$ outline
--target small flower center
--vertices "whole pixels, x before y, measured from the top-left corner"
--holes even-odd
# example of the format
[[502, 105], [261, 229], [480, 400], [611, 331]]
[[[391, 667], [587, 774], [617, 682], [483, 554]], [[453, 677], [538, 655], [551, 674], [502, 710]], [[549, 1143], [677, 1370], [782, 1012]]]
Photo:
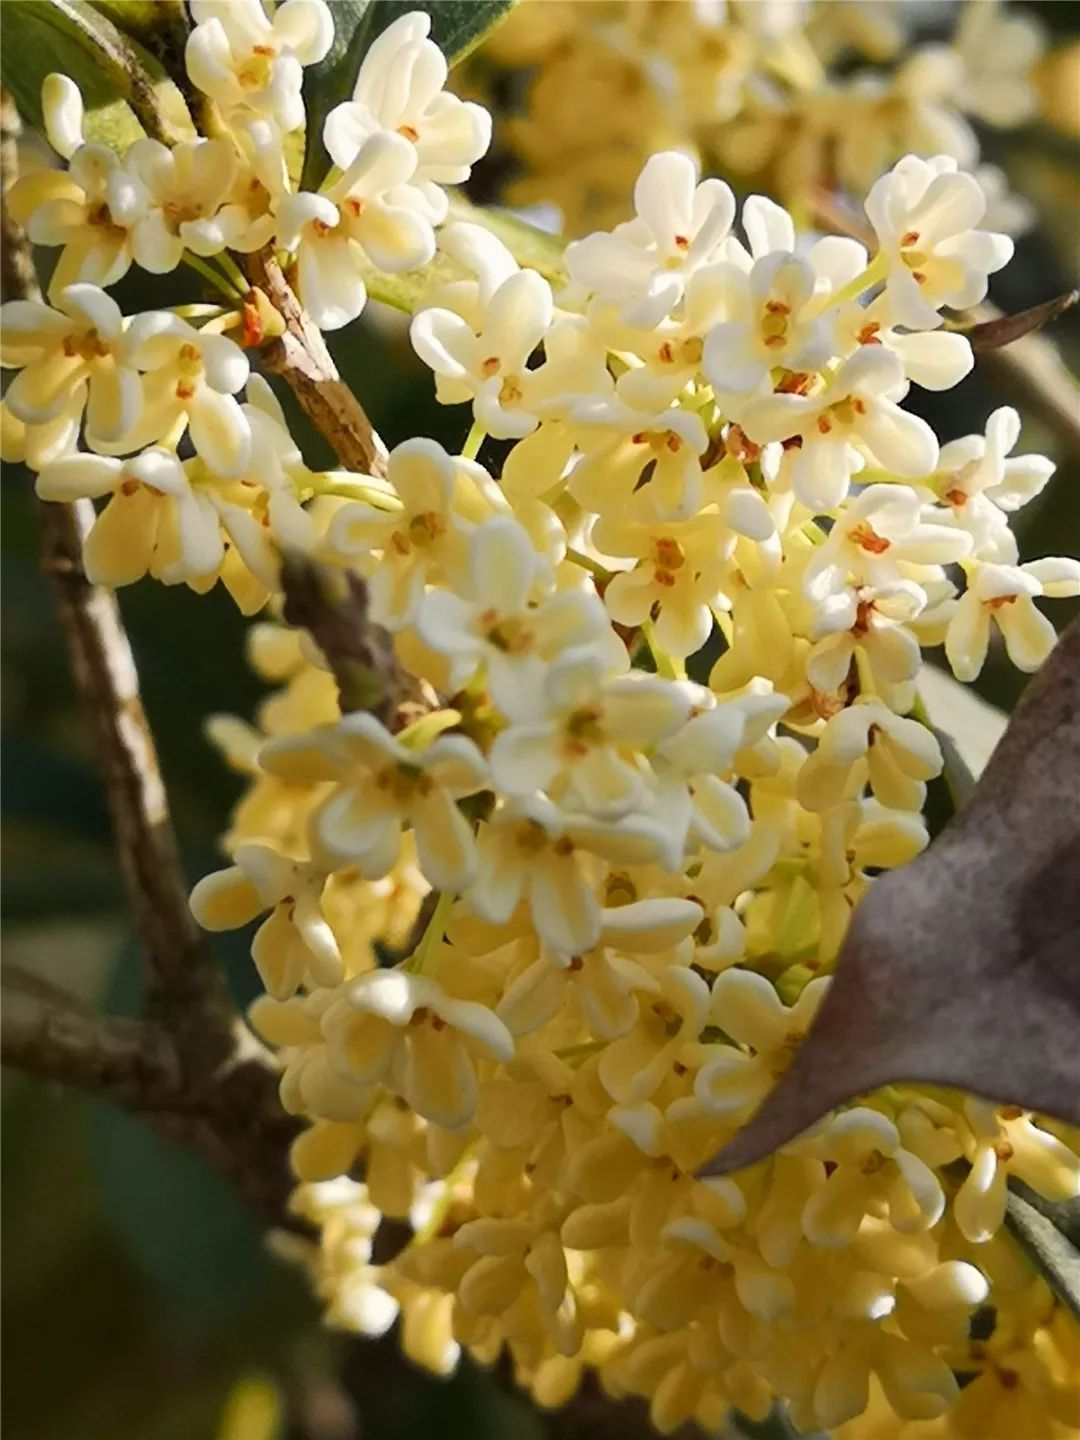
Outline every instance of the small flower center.
[[[429, 547], [444, 535], [446, 528], [446, 523], [443, 517], [434, 511], [414, 515], [409, 521], [405, 538], [409, 548], [424, 549]], [[399, 553], [408, 553], [406, 549]]]
[[579, 757], [586, 753], [590, 745], [601, 743], [603, 739], [603, 710], [596, 706], [583, 706], [574, 710], [568, 715], [565, 723], [566, 739], [566, 748], [572, 756]]
[[891, 548], [892, 542], [878, 534], [868, 522], [862, 522], [851, 529], [849, 539], [851, 543], [869, 553], [877, 555], [884, 554]]
[[535, 639], [534, 633], [519, 616], [499, 616], [493, 608], [481, 613], [476, 622], [481, 633], [497, 649], [506, 654], [526, 654], [532, 649]]

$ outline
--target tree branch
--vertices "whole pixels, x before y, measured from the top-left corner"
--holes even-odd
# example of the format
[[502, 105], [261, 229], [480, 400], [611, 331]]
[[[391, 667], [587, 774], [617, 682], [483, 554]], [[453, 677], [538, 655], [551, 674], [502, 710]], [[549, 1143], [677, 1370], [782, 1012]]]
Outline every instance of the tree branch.
[[[8, 1059], [40, 1076], [108, 1095], [148, 1114], [162, 1134], [197, 1151], [229, 1176], [268, 1225], [291, 1225], [286, 1204], [292, 1184], [287, 1150], [299, 1124], [280, 1109], [275, 1071], [237, 1015], [208, 944], [191, 915], [154, 743], [140, 700], [137, 671], [114, 594], [90, 583], [83, 568], [82, 541], [95, 519], [91, 502], [41, 504], [43, 565], [50, 580], [77, 687], [94, 728], [118, 856], [145, 962], [145, 1025], [79, 1014], [54, 993], [47, 1001], [39, 984], [33, 1006], [25, 983], [5, 1039]], [[40, 299], [28, 240], [5, 206], [2, 215], [5, 298]], [[0, 96], [0, 180], [5, 193], [16, 174], [19, 119], [10, 95]], [[164, 1088], [167, 1061], [158, 1041], [166, 1035], [178, 1071]], [[145, 1092], [140, 1094], [136, 1079], [145, 1060]]]
[[174, 1104], [180, 1085], [180, 1064], [174, 1048], [161, 1028], [138, 1021], [95, 1015], [57, 987], [9, 963], [0, 971], [3, 1005], [0, 1014], [0, 1057], [5, 1063], [45, 1080], [52, 1080], [136, 1111]]
[[264, 367], [286, 380], [315, 427], [325, 436], [344, 468], [360, 473], [379, 476], [386, 474], [387, 450], [351, 389], [341, 379], [321, 333], [305, 312], [270, 248], [243, 258], [251, 284], [263, 292], [284, 320], [284, 333], [260, 351]]

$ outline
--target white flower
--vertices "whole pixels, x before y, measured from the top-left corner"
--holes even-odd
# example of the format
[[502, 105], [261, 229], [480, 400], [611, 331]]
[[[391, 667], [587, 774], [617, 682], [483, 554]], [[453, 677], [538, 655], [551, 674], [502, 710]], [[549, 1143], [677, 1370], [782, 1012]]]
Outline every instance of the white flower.
[[720, 257], [735, 215], [735, 200], [730, 188], [720, 180], [710, 178], [699, 184], [697, 167], [687, 156], [677, 152], [663, 152], [650, 157], [638, 178], [634, 189], [635, 218], [606, 233], [598, 232], [567, 246], [565, 258], [570, 277], [587, 292], [618, 306], [624, 323], [649, 329], [664, 319], [682, 299], [691, 274]]
[[[428, 583], [449, 583], [460, 589], [467, 585], [468, 533], [474, 524], [507, 506], [500, 492], [479, 464], [448, 455], [435, 441], [419, 438], [403, 442], [390, 453], [387, 475], [386, 486], [387, 503], [384, 509], [360, 502], [343, 505], [333, 518], [328, 542], [335, 552], [370, 573], [370, 597], [374, 619], [395, 631], [413, 622]], [[377, 564], [373, 562], [372, 551], [382, 552]]]
[[554, 308], [550, 286], [536, 271], [526, 270], [511, 274], [494, 292], [484, 312], [481, 328], [476, 333], [462, 317], [447, 310], [427, 309], [415, 315], [409, 332], [416, 352], [436, 372], [438, 400], [449, 405], [472, 399], [476, 420], [488, 433], [500, 439], [517, 439], [531, 434], [540, 418], [530, 404], [537, 371], [529, 371], [526, 362], [552, 326]]
[[833, 694], [841, 688], [857, 655], [865, 658], [875, 687], [880, 691], [914, 680], [922, 663], [919, 642], [904, 623], [915, 619], [926, 606], [926, 592], [912, 581], [900, 580], [889, 583], [846, 590], [827, 599], [815, 612], [813, 633], [816, 641], [806, 658], [806, 677], [821, 694]]
[[450, 658], [450, 690], [461, 690], [482, 666], [487, 687], [497, 707], [510, 718], [527, 719], [539, 704], [546, 664], [561, 651], [595, 641], [608, 628], [603, 606], [593, 591], [568, 589], [538, 600], [534, 595], [548, 576], [548, 566], [537, 553], [525, 529], [510, 516], [496, 516], [475, 529], [470, 537], [468, 577], [464, 596], [433, 588], [424, 597], [416, 618], [417, 631], [428, 644]]
[[323, 912], [321, 899], [326, 877], [317, 867], [284, 857], [266, 845], [249, 843], [236, 848], [233, 867], [205, 876], [193, 889], [189, 905], [201, 926], [212, 931], [240, 928], [268, 909], [271, 913], [252, 938], [252, 957], [268, 993], [277, 1000], [288, 1000], [304, 982], [326, 987], [339, 984], [345, 976], [337, 940]]
[[170, 148], [146, 137], [131, 144], [124, 158], [124, 170], [143, 188], [142, 214], [132, 229], [132, 251], [135, 262], [150, 273], [167, 273], [179, 264], [185, 248], [203, 257], [216, 254], [226, 248], [246, 252], [259, 248], [271, 238], [274, 223], [268, 215], [255, 222], [243, 205], [225, 203], [237, 179], [236, 151], [229, 141], [218, 139], [184, 142]]
[[477, 875], [466, 897], [473, 910], [494, 925], [507, 922], [523, 899], [528, 901], [532, 920], [541, 941], [559, 955], [570, 955], [591, 949], [599, 941], [603, 920], [596, 882], [599, 871], [594, 855], [620, 865], [643, 864], [659, 858], [664, 837], [653, 821], [633, 814], [613, 823], [565, 813], [542, 796], [538, 795], [503, 803], [481, 827], [477, 843]]
[[932, 731], [917, 721], [898, 716], [878, 699], [862, 698], [827, 721], [816, 746], [798, 772], [796, 794], [803, 808], [820, 812], [861, 794], [867, 779], [877, 800], [888, 809], [920, 811], [925, 797], [925, 781], [939, 774], [943, 764], [940, 747]]
[[83, 127], [84, 107], [80, 89], [69, 76], [59, 73], [52, 73], [46, 76], [42, 84], [42, 109], [45, 131], [51, 147], [63, 158], [70, 161], [75, 152], [84, 142]]
[[933, 329], [941, 324], [940, 306], [963, 309], [985, 299], [988, 275], [1002, 268], [1013, 255], [1013, 242], [1004, 235], [975, 229], [986, 208], [985, 197], [973, 176], [958, 172], [955, 160], [942, 154], [927, 161], [908, 154], [873, 186], [864, 204], [887, 264], [887, 293], [892, 314], [898, 322], [914, 330]]
[[827, 1248], [838, 1248], [852, 1242], [866, 1214], [876, 1212], [879, 1205], [886, 1207], [891, 1225], [902, 1233], [928, 1230], [940, 1219], [946, 1202], [939, 1181], [925, 1163], [901, 1144], [900, 1131], [885, 1115], [865, 1107], [857, 1107], [834, 1116], [811, 1146], [833, 1167], [823, 1186], [813, 1191], [802, 1212], [803, 1233], [812, 1243]]
[[842, 510], [824, 542], [815, 551], [804, 572], [804, 588], [808, 597], [819, 604], [834, 595], [843, 595], [851, 584], [878, 587], [904, 579], [900, 565], [932, 566], [953, 563], [970, 552], [970, 536], [954, 527], [924, 522], [926, 507], [916, 491], [910, 487], [885, 483], [872, 485]]
[[1012, 1174], [1050, 1201], [1066, 1202], [1080, 1197], [1080, 1158], [1059, 1139], [1034, 1123], [1031, 1115], [1016, 1108], [995, 1106], [973, 1097], [964, 1101], [964, 1111], [970, 1130], [970, 1141], [965, 1147], [972, 1166], [954, 1201], [955, 1221], [967, 1239], [977, 1244], [987, 1242], [1001, 1227], [1005, 1217], [1008, 1177]]
[[121, 279], [132, 263], [132, 229], [145, 213], [144, 189], [124, 170], [116, 154], [104, 144], [81, 145], [73, 154], [67, 172], [44, 169], [29, 172], [13, 184], [7, 198], [13, 215], [25, 226], [30, 240], [36, 245], [64, 247], [49, 284], [51, 298], [76, 281], [107, 287]]
[[169, 311], [152, 311], [135, 316], [124, 337], [125, 361], [144, 373], [142, 409], [127, 447], [161, 439], [186, 418], [194, 447], [213, 472], [227, 478], [240, 475], [249, 464], [251, 443], [250, 426], [234, 396], [248, 379], [249, 363], [237, 344], [222, 335], [202, 333]]
[[416, 311], [429, 308], [449, 310], [459, 315], [476, 331], [480, 330], [485, 312], [493, 294], [502, 283], [521, 268], [509, 250], [487, 227], [465, 222], [447, 224], [438, 234], [438, 250], [467, 272], [467, 277], [439, 280], [425, 290], [415, 307]]
[[648, 465], [653, 468], [644, 492], [656, 518], [680, 520], [694, 515], [702, 503], [702, 478], [701, 457], [708, 448], [708, 433], [699, 414], [675, 406], [651, 414], [630, 408], [618, 396], [592, 397], [575, 404], [571, 416], [580, 425], [579, 441], [583, 458], [570, 474], [569, 491], [582, 507], [602, 515], [630, 502]]
[[335, 107], [326, 118], [322, 139], [336, 166], [347, 171], [370, 136], [380, 132], [394, 132], [414, 146], [417, 160], [415, 182], [432, 210], [433, 224], [446, 217], [448, 202], [438, 186], [466, 182], [472, 166], [487, 150], [491, 136], [491, 117], [483, 107], [444, 92], [448, 72], [447, 63], [438, 46], [429, 37], [431, 19], [424, 11], [414, 11], [393, 22], [368, 49], [358, 73], [352, 99]]
[[579, 648], [565, 653], [552, 663], [544, 680], [543, 709], [537, 719], [512, 725], [498, 735], [491, 753], [492, 772], [498, 787], [513, 796], [525, 796], [546, 789], [559, 804], [571, 797], [590, 813], [610, 820], [646, 806], [648, 769], [640, 752], [673, 734], [689, 713], [691, 687], [637, 672], [611, 676], [603, 656], [593, 649]]
[[368, 297], [360, 263], [363, 256], [378, 270], [393, 272], [421, 267], [435, 256], [435, 237], [429, 217], [409, 181], [416, 168], [414, 148], [396, 135], [378, 133], [366, 142], [351, 166], [325, 193], [302, 192], [282, 198], [276, 210], [279, 243], [297, 252], [298, 292], [314, 320], [324, 330], [335, 330], [357, 317]]
[[12, 413], [28, 425], [40, 426], [64, 418], [76, 439], [84, 410], [87, 416], [87, 443], [95, 448], [98, 441], [120, 441], [133, 425], [142, 403], [142, 389], [136, 370], [124, 362], [121, 343], [125, 319], [115, 301], [97, 286], [82, 284], [67, 287], [56, 296], [56, 309], [34, 301], [9, 301], [0, 310], [0, 359], [5, 367], [23, 367], [6, 391], [5, 401]]
[[1035, 607], [1034, 597], [1065, 598], [1080, 595], [1080, 561], [1070, 558], [1048, 557], [1021, 565], [974, 562], [969, 569], [967, 588], [957, 603], [945, 636], [946, 656], [957, 679], [970, 683], [978, 676], [984, 664], [993, 624], [999, 629], [1011, 660], [1022, 671], [1035, 672], [1046, 658], [1057, 639], [1053, 624]]
[[828, 976], [811, 979], [792, 1006], [785, 1005], [771, 982], [756, 972], [731, 968], [719, 975], [713, 983], [708, 1018], [736, 1044], [708, 1046], [708, 1057], [695, 1076], [694, 1093], [708, 1114], [723, 1117], [748, 1114], [758, 1106], [788, 1067], [810, 1027], [830, 983]]
[[1020, 436], [1020, 417], [1012, 407], [1000, 407], [987, 420], [985, 436], [973, 435], [958, 438], [942, 447], [934, 480], [935, 489], [952, 509], [955, 523], [971, 535], [975, 556], [1007, 560], [1013, 557], [1000, 551], [1014, 549], [1005, 517], [1041, 493], [1055, 469], [1053, 462], [1039, 454], [1007, 458]]
[[759, 689], [696, 714], [673, 736], [658, 745], [655, 766], [658, 778], [657, 806], [677, 843], [668, 858], [673, 868], [680, 863], [685, 836], [715, 851], [731, 850], [745, 843], [750, 837], [750, 817], [741, 794], [723, 777], [732, 775], [736, 754], [759, 743], [789, 706], [785, 697], [774, 694], [764, 681]]
[[514, 1039], [502, 1021], [484, 1005], [451, 997], [429, 977], [395, 969], [374, 971], [352, 982], [325, 1012], [321, 1022], [332, 1062], [342, 1076], [361, 1086], [381, 1082], [402, 1096], [411, 1109], [433, 1123], [451, 1128], [467, 1124], [475, 1110], [477, 1085], [473, 1056], [507, 1062], [514, 1055]]
[[852, 476], [864, 466], [863, 452], [882, 467], [904, 477], [919, 478], [933, 470], [938, 460], [938, 442], [929, 424], [896, 404], [906, 391], [903, 367], [897, 355], [880, 345], [863, 345], [845, 361], [820, 393], [812, 395], [780, 393], [752, 398], [740, 412], [740, 425], [748, 437], [757, 444], [798, 439], [799, 451], [791, 477], [797, 498], [816, 512], [832, 510], [846, 498]]
[[737, 396], [752, 394], [768, 382], [773, 368], [780, 366], [796, 372], [817, 372], [832, 356], [832, 340], [823, 318], [806, 314], [815, 293], [815, 274], [808, 262], [779, 250], [757, 260], [747, 275], [732, 265], [723, 269], [728, 288], [725, 321], [711, 329], [705, 342], [702, 367], [711, 384], [720, 392]]
[[254, 112], [274, 120], [286, 133], [304, 124], [305, 113], [301, 91], [303, 68], [324, 58], [333, 42], [334, 26], [331, 10], [322, 0], [285, 0], [269, 18], [260, 0], [191, 0], [192, 16], [196, 23], [187, 42], [184, 62], [192, 82], [220, 106], [228, 119], [236, 112]]
[[127, 461], [88, 454], [75, 454], [45, 467], [36, 479], [36, 491], [42, 499], [60, 501], [111, 496], [83, 544], [83, 560], [90, 582], [115, 587], [136, 581], [147, 573], [169, 585], [215, 574], [224, 553], [218, 516], [204, 488], [192, 488], [184, 467], [173, 452], [153, 448]]
[[311, 733], [271, 740], [260, 753], [260, 764], [266, 770], [285, 779], [316, 779], [335, 782], [335, 790], [320, 806], [312, 821], [312, 836], [330, 859], [339, 864], [357, 862], [367, 879], [378, 879], [390, 872], [399, 859], [404, 825], [413, 828], [420, 868], [433, 886], [441, 890], [458, 891], [470, 883], [475, 873], [475, 848], [472, 828], [455, 802], [485, 787], [488, 771], [478, 747], [462, 735], [440, 735], [424, 751], [406, 747], [369, 713], [348, 714], [337, 724]]

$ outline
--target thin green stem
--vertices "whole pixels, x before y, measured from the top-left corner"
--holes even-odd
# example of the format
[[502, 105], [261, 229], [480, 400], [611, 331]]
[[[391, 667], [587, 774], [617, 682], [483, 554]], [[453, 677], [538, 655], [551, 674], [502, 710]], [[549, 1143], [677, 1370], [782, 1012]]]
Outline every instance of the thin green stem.
[[200, 275], [231, 302], [241, 299], [246, 292], [238, 290], [235, 285], [217, 270], [201, 258], [186, 250], [182, 257], [183, 263]]
[[430, 973], [432, 960], [443, 939], [450, 912], [457, 897], [453, 892], [441, 892], [424, 933], [413, 952], [404, 963], [404, 969], [417, 974]]
[[311, 495], [325, 495], [361, 501], [389, 514], [399, 513], [403, 508], [400, 500], [387, 490], [360, 480], [340, 479], [334, 471], [311, 475], [308, 487]]
[[567, 549], [566, 558], [575, 564], [591, 573], [597, 580], [607, 583], [612, 577], [612, 573], [598, 561], [579, 550], [572, 548]]
[[238, 265], [227, 251], [222, 251], [216, 258], [222, 269], [233, 283], [238, 286], [242, 294], [247, 295], [251, 288], [250, 283]]
[[487, 433], [485, 429], [478, 422], [474, 422], [469, 431], [461, 451], [462, 458], [472, 460], [476, 459]]

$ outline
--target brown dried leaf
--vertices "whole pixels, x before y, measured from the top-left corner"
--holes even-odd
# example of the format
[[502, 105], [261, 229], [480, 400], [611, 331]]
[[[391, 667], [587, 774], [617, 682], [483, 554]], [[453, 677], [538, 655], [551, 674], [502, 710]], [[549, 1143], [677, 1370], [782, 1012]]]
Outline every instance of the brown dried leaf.
[[993, 319], [971, 326], [965, 332], [974, 349], [984, 351], [1003, 347], [1032, 332], [1040, 329], [1058, 318], [1080, 300], [1080, 291], [1074, 290], [1041, 304], [1014, 314], [997, 316]]
[[747, 1125], [704, 1167], [703, 1174], [727, 1173], [755, 1162], [812, 1125], [834, 1106], [883, 1085], [903, 1081], [949, 1085], [1080, 1124], [1080, 620], [1071, 626], [1023, 697], [971, 798], [923, 856], [876, 881], [855, 912], [834, 979], [815, 1024], [787, 1073]]

